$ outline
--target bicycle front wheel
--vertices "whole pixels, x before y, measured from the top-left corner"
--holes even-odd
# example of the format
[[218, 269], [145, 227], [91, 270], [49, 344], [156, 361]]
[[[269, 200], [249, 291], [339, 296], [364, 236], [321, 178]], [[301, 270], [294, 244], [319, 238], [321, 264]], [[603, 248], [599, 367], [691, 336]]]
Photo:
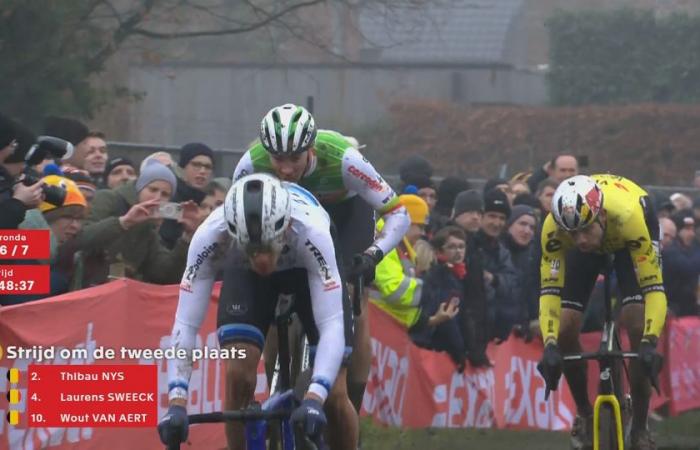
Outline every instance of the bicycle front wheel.
[[[615, 417], [613, 409], [610, 404], [604, 404], [600, 406], [599, 415], [599, 421], [598, 448], [600, 450], [624, 450], [618, 446], [617, 431]], [[594, 441], [594, 450], [596, 450], [596, 446]]]

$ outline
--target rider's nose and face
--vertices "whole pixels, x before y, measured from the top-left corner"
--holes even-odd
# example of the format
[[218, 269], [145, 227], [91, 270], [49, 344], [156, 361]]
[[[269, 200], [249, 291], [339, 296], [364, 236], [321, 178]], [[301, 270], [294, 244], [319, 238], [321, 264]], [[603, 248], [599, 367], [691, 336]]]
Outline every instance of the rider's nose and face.
[[295, 153], [290, 155], [277, 155], [273, 154], [270, 159], [272, 167], [275, 173], [281, 180], [291, 182], [298, 182], [302, 177], [307, 167], [309, 159], [310, 150], [299, 153]]
[[262, 251], [256, 252], [249, 256], [249, 260], [251, 265], [251, 270], [261, 276], [269, 276], [275, 271], [277, 264], [279, 253], [271, 250]]
[[604, 219], [604, 211], [601, 211], [599, 215], [599, 219], [584, 228], [580, 230], [569, 232], [573, 240], [576, 247], [583, 252], [593, 252], [600, 249], [602, 245], [604, 236], [604, 229], [601, 223]]

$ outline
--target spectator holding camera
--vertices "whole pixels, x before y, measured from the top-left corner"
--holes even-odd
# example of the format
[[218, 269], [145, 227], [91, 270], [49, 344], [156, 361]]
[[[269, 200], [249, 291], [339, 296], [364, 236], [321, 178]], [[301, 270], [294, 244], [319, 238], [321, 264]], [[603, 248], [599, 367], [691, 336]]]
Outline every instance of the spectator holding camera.
[[85, 286], [103, 283], [111, 276], [132, 278], [158, 284], [178, 283], [184, 268], [190, 239], [199, 223], [198, 207], [192, 202], [181, 203], [182, 215], [179, 221], [185, 229], [172, 250], [164, 248], [157, 234], [157, 228], [162, 220], [161, 209], [171, 197], [176, 187], [176, 178], [170, 169], [155, 160], [146, 165], [137, 180], [110, 190], [101, 190], [97, 192], [81, 234], [77, 239], [78, 247], [91, 252], [90, 274], [86, 272]]
[[35, 140], [34, 135], [14, 121], [7, 117], [0, 115], [0, 207], [2, 211], [0, 215], [0, 229], [17, 229], [24, 220], [27, 211], [37, 207], [43, 199], [43, 183], [39, 180], [28, 185], [23, 181], [24, 177], [22, 173], [26, 166], [25, 157]]

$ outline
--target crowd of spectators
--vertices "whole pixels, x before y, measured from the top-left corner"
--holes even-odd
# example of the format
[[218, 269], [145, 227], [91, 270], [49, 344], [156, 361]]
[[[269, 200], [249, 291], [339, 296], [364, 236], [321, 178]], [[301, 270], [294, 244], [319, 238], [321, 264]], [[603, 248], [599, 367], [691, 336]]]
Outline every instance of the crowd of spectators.
[[[541, 224], [551, 208], [551, 199], [560, 181], [580, 173], [577, 157], [561, 153], [532, 173], [518, 173], [510, 179], [491, 178], [478, 190], [464, 177], [446, 177], [436, 184], [429, 161], [419, 156], [408, 157], [399, 168], [401, 199], [415, 223], [416, 198], [424, 199], [422, 207], [428, 210], [427, 222], [420, 221], [423, 234], [417, 235], [416, 230], [397, 248], [396, 263], [390, 266], [388, 257], [378, 265], [377, 289], [373, 293], [372, 301], [405, 325], [414, 343], [424, 348], [447, 352], [460, 370], [468, 362], [476, 367], [491, 364], [484, 351], [489, 342], [500, 342], [512, 335], [529, 340], [540, 333], [538, 324], [540, 240]], [[700, 312], [700, 237], [695, 232], [700, 226], [700, 196], [694, 199], [683, 193], [668, 195], [657, 193], [652, 196], [662, 230], [661, 255], [670, 315], [697, 316]], [[584, 331], [597, 329], [602, 313], [602, 290], [598, 286], [584, 320]], [[410, 285], [421, 286], [420, 292], [407, 291], [400, 281], [407, 276], [411, 277]]]
[[[538, 333], [540, 230], [544, 217], [549, 213], [552, 195], [561, 181], [580, 172], [579, 162], [573, 155], [560, 154], [533, 172], [519, 173], [509, 179], [495, 178], [475, 187], [465, 177], [451, 176], [437, 182], [429, 161], [417, 155], [406, 159], [399, 168], [401, 201], [411, 216], [412, 226], [402, 242], [380, 262], [370, 297], [375, 304], [398, 320], [418, 346], [447, 353], [461, 371], [467, 363], [477, 367], [490, 364], [485, 351], [488, 342], [501, 342], [513, 334], [528, 340]], [[184, 270], [189, 242], [198, 225], [222, 203], [231, 184], [230, 177], [213, 178], [216, 171], [214, 153], [205, 143], [186, 143], [175, 156], [158, 151], [139, 162], [120, 156], [111, 158], [105, 135], [73, 119], [48, 117], [40, 134], [61, 138], [73, 144], [73, 155], [59, 161], [49, 155], [44, 160], [27, 168], [26, 157], [38, 139], [34, 133], [6, 116], [0, 117], [0, 229], [49, 229], [51, 237], [51, 294], [56, 295], [126, 277], [159, 284], [178, 283]], [[653, 197], [663, 234], [661, 249], [664, 276], [671, 315], [698, 315], [700, 268], [700, 239], [696, 232], [700, 222], [700, 198], [678, 193]], [[49, 185], [66, 192], [60, 205], [45, 201], [44, 189]], [[25, 302], [46, 296], [0, 296], [0, 306]], [[163, 212], [165, 204], [175, 205], [175, 214]], [[14, 264], [30, 264], [36, 261], [17, 260]]]
[[[50, 296], [102, 284], [112, 279], [126, 277], [158, 284], [178, 283], [184, 271], [189, 241], [198, 226], [222, 201], [230, 185], [228, 178], [214, 179], [214, 153], [203, 143], [190, 143], [183, 146], [176, 165], [169, 153], [159, 152], [149, 156], [139, 165], [125, 157], [110, 157], [105, 135], [73, 119], [50, 117], [45, 120], [41, 135], [57, 137], [71, 143], [74, 149], [71, 154], [60, 160], [49, 154], [39, 163], [28, 164], [27, 160], [38, 137], [28, 128], [5, 116], [0, 116], [0, 220], [0, 229], [50, 229], [51, 251], [49, 261], [5, 260], [5, 264], [25, 264], [48, 263], [50, 267]], [[0, 305], [10, 305], [42, 298], [48, 295], [2, 295]], [[61, 202], [50, 202], [44, 191], [52, 187], [65, 194]]]

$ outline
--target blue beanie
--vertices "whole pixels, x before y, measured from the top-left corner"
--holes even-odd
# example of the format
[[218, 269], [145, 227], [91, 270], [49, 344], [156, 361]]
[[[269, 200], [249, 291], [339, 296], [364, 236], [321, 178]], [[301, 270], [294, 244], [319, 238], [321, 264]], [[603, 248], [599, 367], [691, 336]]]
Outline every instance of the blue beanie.
[[168, 182], [172, 188], [172, 193], [175, 192], [177, 185], [177, 181], [173, 172], [166, 166], [155, 160], [149, 160], [136, 181], [135, 186], [138, 193], [147, 185], [154, 181], [160, 180]]

